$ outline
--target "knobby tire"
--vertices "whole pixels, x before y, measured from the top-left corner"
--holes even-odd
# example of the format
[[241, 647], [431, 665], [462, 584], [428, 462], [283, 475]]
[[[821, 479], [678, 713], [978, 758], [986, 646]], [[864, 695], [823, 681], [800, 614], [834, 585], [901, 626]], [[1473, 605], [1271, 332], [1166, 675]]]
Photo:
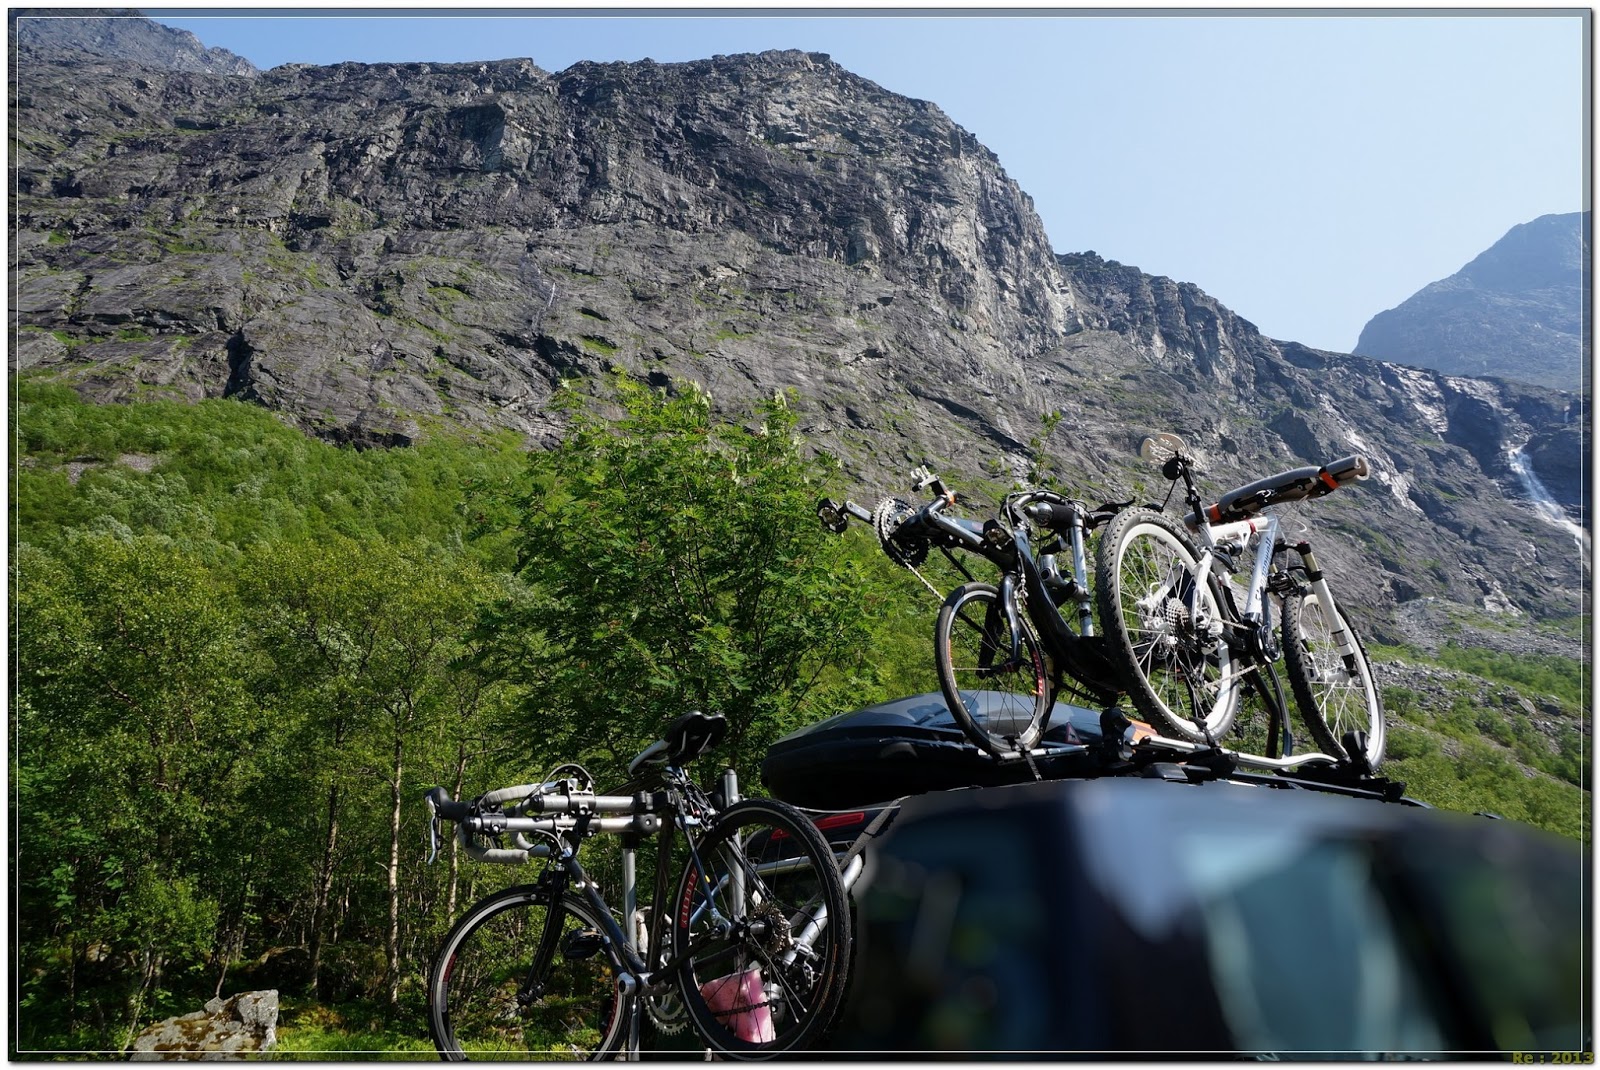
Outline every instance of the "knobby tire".
[[1107, 643], [1107, 654], [1121, 673], [1134, 706], [1160, 733], [1194, 742], [1207, 742], [1202, 722], [1218, 742], [1232, 724], [1240, 704], [1241, 670], [1226, 642], [1205, 640], [1190, 629], [1190, 601], [1218, 620], [1223, 602], [1212, 581], [1196, 600], [1191, 597], [1199, 554], [1178, 523], [1150, 509], [1132, 509], [1117, 514], [1102, 532], [1096, 554], [1096, 598]]

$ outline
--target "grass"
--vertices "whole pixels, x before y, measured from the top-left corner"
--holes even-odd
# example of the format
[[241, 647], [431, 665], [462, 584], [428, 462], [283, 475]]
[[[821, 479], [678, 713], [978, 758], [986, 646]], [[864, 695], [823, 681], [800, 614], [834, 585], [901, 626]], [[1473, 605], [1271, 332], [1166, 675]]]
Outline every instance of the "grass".
[[281, 1005], [277, 1044], [266, 1057], [285, 1061], [373, 1060], [378, 1061], [435, 1060], [439, 1057], [429, 1037], [423, 1011], [415, 1012], [415, 1030], [397, 1030], [392, 1009], [362, 1004], [351, 1004], [332, 1007], [303, 1000], [284, 998]]
[[1590, 793], [1574, 785], [1536, 772], [1525, 772], [1507, 752], [1481, 739], [1448, 740], [1435, 733], [1403, 723], [1391, 727], [1388, 744], [1389, 756], [1381, 770], [1383, 776], [1407, 783], [1407, 795], [1443, 809], [1469, 813], [1487, 813], [1522, 822], [1590, 845], [1592, 832], [1589, 817]]
[[1580, 662], [1554, 655], [1511, 654], [1473, 647], [1465, 647], [1449, 642], [1441, 649], [1435, 660], [1444, 667], [1537, 693], [1552, 695], [1564, 704], [1580, 708], [1584, 705], [1585, 679], [1584, 667]]

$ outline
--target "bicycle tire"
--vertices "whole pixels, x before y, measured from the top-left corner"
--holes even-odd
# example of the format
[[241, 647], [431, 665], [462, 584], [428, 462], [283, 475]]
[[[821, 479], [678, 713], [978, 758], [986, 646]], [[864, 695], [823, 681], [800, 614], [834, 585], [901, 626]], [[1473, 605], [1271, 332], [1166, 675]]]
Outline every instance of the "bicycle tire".
[[[618, 995], [614, 968], [596, 939], [586, 939], [587, 949], [578, 947], [571, 933], [604, 932], [589, 904], [573, 894], [562, 895], [552, 910], [553, 892], [528, 884], [503, 890], [476, 903], [452, 926], [432, 964], [428, 989], [429, 1033], [445, 1061], [500, 1060], [608, 1059], [622, 1044], [629, 1009]], [[529, 1001], [519, 997], [547, 925], [560, 925], [544, 977], [534, 983], [546, 986]], [[588, 951], [568, 958], [569, 950]]]
[[[1230, 728], [1239, 708], [1241, 687], [1233, 652], [1225, 642], [1201, 636], [1191, 628], [1185, 600], [1192, 587], [1199, 555], [1178, 523], [1150, 509], [1130, 509], [1117, 514], [1102, 532], [1096, 554], [1096, 598], [1107, 643], [1107, 655], [1122, 674], [1133, 706], [1161, 733], [1194, 742], [1206, 742], [1206, 730], [1217, 740]], [[1201, 594], [1200, 605], [1213, 619], [1219, 619], [1224, 601], [1212, 581]]]
[[1363, 643], [1341, 610], [1334, 609], [1354, 643], [1355, 653], [1343, 664], [1333, 640], [1334, 630], [1313, 592], [1286, 596], [1282, 624], [1285, 668], [1301, 715], [1321, 751], [1343, 761], [1353, 757], [1343, 745], [1344, 734], [1353, 730], [1367, 733], [1364, 757], [1369, 771], [1375, 771], [1383, 760], [1386, 741], [1385, 716], [1382, 699]]
[[[724, 811], [698, 843], [679, 880], [672, 919], [674, 955], [680, 959], [679, 983], [690, 1019], [706, 1044], [718, 1053], [735, 1059], [758, 1059], [815, 1046], [827, 1032], [842, 1003], [848, 975], [851, 935], [850, 905], [833, 852], [815, 826], [796, 808], [772, 799], [746, 799]], [[824, 915], [825, 919], [805, 950], [798, 949], [808, 924]], [[705, 907], [707, 887], [716, 906], [715, 915]], [[718, 925], [722, 919], [732, 924], [731, 931]]]
[[936, 667], [942, 693], [955, 721], [977, 746], [996, 755], [1028, 750], [1042, 737], [1053, 704], [1049, 678], [1038, 640], [1022, 608], [1016, 607], [1021, 656], [1019, 664], [996, 667], [997, 659], [1007, 658], [1012, 637], [996, 586], [975, 581], [954, 589], [944, 602], [937, 617], [934, 640]]

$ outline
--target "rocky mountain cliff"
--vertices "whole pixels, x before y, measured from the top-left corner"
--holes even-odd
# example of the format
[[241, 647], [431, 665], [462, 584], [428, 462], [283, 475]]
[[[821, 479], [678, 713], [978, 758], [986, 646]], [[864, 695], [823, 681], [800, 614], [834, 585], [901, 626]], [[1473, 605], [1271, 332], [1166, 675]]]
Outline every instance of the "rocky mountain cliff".
[[143, 17], [136, 9], [13, 8], [8, 10], [8, 26], [14, 39], [20, 30], [23, 42], [32, 49], [79, 51], [113, 60], [172, 70], [254, 76], [258, 70], [248, 61], [223, 48], [207, 48], [192, 33], [167, 27]]
[[932, 104], [894, 95], [817, 54], [780, 52], [671, 65], [582, 63], [552, 74], [523, 59], [469, 64], [286, 66], [251, 78], [87, 58], [20, 34], [14, 42], [12, 279], [15, 371], [58, 378], [97, 398], [232, 396], [269, 407], [313, 433], [362, 445], [404, 444], [441, 426], [515, 427], [537, 445], [560, 432], [546, 402], [562, 380], [617, 368], [658, 384], [693, 378], [726, 403], [794, 388], [811, 441], [843, 458], [865, 497], [902, 488], [908, 466], [929, 461], [959, 480], [1024, 472], [1050, 412], [1063, 416], [1043, 443], [1063, 480], [1088, 497], [1161, 496], [1166, 488], [1132, 456], [1145, 433], [1176, 429], [1198, 447], [1216, 490], [1270, 471], [1359, 450], [1372, 457], [1375, 479], [1308, 508], [1329, 562], [1372, 630], [1389, 635], [1397, 605], [1435, 596], [1499, 613], [1561, 616], [1585, 608], [1586, 573], [1570, 534], [1530, 510], [1509, 454], [1523, 448], [1562, 501], [1582, 501], [1582, 468], [1567, 456], [1587, 413], [1574, 397], [1536, 387], [1422, 371], [1269, 339], [1199, 290], [1088, 254], [1056, 256], [1030, 201], [985, 148]]
[[1590, 221], [1585, 213], [1546, 216], [1512, 228], [1502, 239], [1449, 278], [1431, 284], [1401, 304], [1374, 317], [1363, 330], [1354, 352], [1386, 360], [1441, 370], [1456, 375], [1493, 375], [1565, 390], [1587, 392], [1591, 342], [1585, 306], [1589, 295], [1586, 268], [1590, 253]]

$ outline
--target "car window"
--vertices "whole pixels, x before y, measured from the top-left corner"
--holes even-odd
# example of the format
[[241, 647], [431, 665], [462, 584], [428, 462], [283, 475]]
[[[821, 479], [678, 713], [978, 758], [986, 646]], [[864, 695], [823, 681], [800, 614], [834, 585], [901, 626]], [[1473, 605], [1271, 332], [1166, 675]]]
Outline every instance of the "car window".
[[1397, 939], [1390, 906], [1375, 883], [1367, 845], [1355, 840], [1310, 840], [1266, 827], [1258, 831], [1234, 829], [1185, 837], [1179, 844], [1179, 856], [1204, 921], [1205, 941], [1218, 997], [1241, 1050], [1284, 1057], [1351, 1059], [1401, 1055], [1432, 1056], [1447, 1047], [1413, 960]]
[[1409, 846], [1402, 859], [1404, 871], [1424, 895], [1419, 905], [1448, 936], [1449, 966], [1465, 981], [1475, 1009], [1498, 1051], [1517, 1053], [1578, 1053], [1590, 1044], [1584, 1024], [1589, 936], [1586, 931], [1584, 879], [1589, 870], [1579, 851], [1521, 830], [1486, 822], [1478, 836], [1429, 837]]
[[881, 859], [872, 880], [872, 895], [862, 903], [863, 921], [879, 943], [854, 983], [861, 987], [863, 1033], [890, 1048], [949, 1052], [1025, 1050], [1035, 1044], [1042, 1025], [1060, 1011], [1048, 1005], [1050, 958], [1041, 954], [1018, 954], [1019, 949], [1041, 949], [1050, 943], [1051, 910], [1035, 859], [1036, 841], [1029, 829], [986, 817], [951, 817], [898, 830], [893, 854]]

